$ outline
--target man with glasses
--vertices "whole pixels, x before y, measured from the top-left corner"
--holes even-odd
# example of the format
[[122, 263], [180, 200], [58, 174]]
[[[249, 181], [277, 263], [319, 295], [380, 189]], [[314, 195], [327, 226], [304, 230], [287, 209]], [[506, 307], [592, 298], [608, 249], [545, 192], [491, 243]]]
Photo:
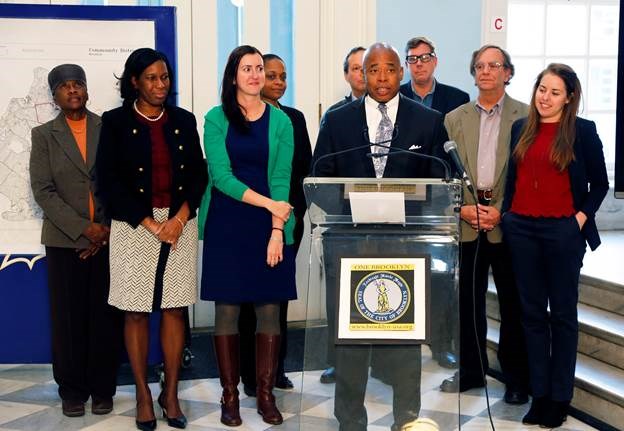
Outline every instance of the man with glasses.
[[438, 61], [433, 42], [424, 36], [411, 38], [407, 43], [405, 49], [405, 64], [410, 73], [410, 81], [400, 86], [400, 91], [403, 95], [440, 112], [444, 115], [461, 105], [469, 101], [469, 94], [457, 88], [440, 83], [433, 77]]
[[351, 49], [347, 54], [344, 60], [343, 65], [344, 78], [351, 88], [351, 93], [336, 103], [329, 107], [327, 111], [333, 110], [338, 108], [362, 97], [366, 91], [366, 85], [364, 80], [363, 65], [363, 56], [366, 49], [360, 45]]
[[510, 141], [511, 126], [516, 119], [528, 116], [528, 106], [506, 95], [505, 88], [514, 74], [514, 67], [507, 52], [496, 45], [485, 45], [473, 53], [469, 69], [479, 91], [477, 99], [461, 106], [447, 114], [445, 123], [450, 139], [456, 141], [459, 155], [477, 193], [477, 202], [464, 186], [464, 204], [461, 208], [459, 300], [460, 316], [460, 371], [442, 382], [441, 390], [445, 392], [461, 392], [485, 386], [484, 375], [488, 368], [486, 349], [487, 322], [486, 313], [486, 298], [489, 270], [491, 266], [498, 295], [501, 320], [498, 357], [506, 385], [505, 402], [512, 404], [522, 404], [528, 402], [528, 369], [526, 349], [521, 322], [519, 298], [512, 271], [509, 252], [502, 240], [500, 209], [503, 201]]

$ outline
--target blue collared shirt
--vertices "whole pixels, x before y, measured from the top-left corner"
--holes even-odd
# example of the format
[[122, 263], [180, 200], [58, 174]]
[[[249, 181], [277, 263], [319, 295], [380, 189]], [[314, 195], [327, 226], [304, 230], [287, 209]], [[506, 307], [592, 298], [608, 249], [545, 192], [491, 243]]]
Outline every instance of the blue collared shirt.
[[429, 108], [432, 108], [433, 99], [433, 95], [436, 87], [436, 81], [434, 78], [432, 87], [429, 93], [426, 94], [424, 98], [421, 98], [413, 89], [410, 82], [410, 88], [414, 97], [413, 98], [416, 102], [420, 103]]

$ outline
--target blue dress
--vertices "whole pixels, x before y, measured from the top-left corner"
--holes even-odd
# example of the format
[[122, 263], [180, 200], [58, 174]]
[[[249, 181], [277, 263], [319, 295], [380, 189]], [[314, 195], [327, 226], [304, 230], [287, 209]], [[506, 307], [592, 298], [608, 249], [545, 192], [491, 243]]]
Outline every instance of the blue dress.
[[[201, 299], [236, 304], [247, 302], [275, 302], [296, 299], [295, 266], [294, 246], [284, 246], [284, 260], [271, 269], [266, 262], [268, 241], [271, 235], [272, 219], [268, 210], [238, 201], [213, 188], [206, 220], [203, 247], [201, 294]], [[229, 127], [226, 138], [226, 146], [233, 174], [239, 180], [258, 193], [270, 197], [268, 174], [269, 143], [268, 137], [270, 110], [267, 106], [263, 115], [257, 120], [249, 123], [251, 128], [250, 133], [241, 133], [233, 127]]]

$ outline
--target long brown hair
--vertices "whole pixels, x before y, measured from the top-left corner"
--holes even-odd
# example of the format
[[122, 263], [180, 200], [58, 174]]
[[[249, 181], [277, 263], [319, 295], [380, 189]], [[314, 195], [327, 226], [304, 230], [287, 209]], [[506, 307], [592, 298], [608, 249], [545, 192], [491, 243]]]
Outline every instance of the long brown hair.
[[540, 116], [535, 104], [537, 90], [544, 75], [552, 74], [561, 78], [565, 85], [566, 92], [569, 102], [564, 106], [554, 144], [551, 149], [550, 160], [561, 172], [574, 160], [573, 148], [576, 132], [576, 119], [582, 94], [580, 82], [575, 72], [570, 66], [559, 63], [552, 63], [538, 75], [534, 85], [529, 110], [528, 118], [513, 154], [516, 161], [521, 161], [534, 141], [539, 128]]

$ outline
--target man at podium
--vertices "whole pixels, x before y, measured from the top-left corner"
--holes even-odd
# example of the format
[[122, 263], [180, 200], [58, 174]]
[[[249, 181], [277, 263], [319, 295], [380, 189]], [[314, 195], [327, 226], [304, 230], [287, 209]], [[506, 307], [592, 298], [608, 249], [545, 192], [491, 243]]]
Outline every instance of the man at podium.
[[[399, 94], [400, 83], [403, 77], [400, 57], [396, 49], [385, 43], [374, 43], [364, 53], [364, 70], [367, 95], [336, 110], [327, 112], [321, 124], [312, 163], [311, 176], [373, 178], [415, 178], [443, 176], [443, 166], [426, 156], [435, 156], [446, 160], [442, 145], [448, 139], [442, 115]], [[369, 365], [371, 363], [378, 377], [393, 387], [393, 430], [399, 430], [418, 418], [420, 407], [420, 384], [421, 350], [419, 345], [396, 344], [386, 345], [356, 344], [351, 345], [337, 344], [336, 349], [336, 380], [334, 413], [340, 424], [340, 430], [367, 430], [367, 416], [364, 404]], [[336, 251], [326, 243], [324, 249], [327, 298], [328, 335], [332, 344], [335, 331], [335, 292], [338, 288]]]

